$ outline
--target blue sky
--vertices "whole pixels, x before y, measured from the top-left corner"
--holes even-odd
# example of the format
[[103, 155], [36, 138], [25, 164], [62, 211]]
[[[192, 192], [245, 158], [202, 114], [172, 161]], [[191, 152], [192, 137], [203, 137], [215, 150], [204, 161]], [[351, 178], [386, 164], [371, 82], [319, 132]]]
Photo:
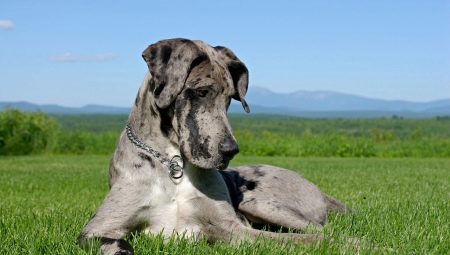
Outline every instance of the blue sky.
[[385, 99], [400, 99], [416, 101], [426, 101], [450, 97], [450, 1], [386, 1], [152, 1], [34, 1], [0, 0], [0, 101], [15, 101], [22, 100], [38, 103], [52, 103], [70, 106], [81, 106], [87, 104], [99, 104], [121, 106], [131, 106], [147, 67], [141, 57], [141, 52], [150, 44], [161, 39], [180, 37], [203, 40], [211, 45], [222, 45], [230, 48], [245, 62], [250, 71], [250, 86], [258, 86], [281, 92], [289, 92], [297, 90], [329, 90]]

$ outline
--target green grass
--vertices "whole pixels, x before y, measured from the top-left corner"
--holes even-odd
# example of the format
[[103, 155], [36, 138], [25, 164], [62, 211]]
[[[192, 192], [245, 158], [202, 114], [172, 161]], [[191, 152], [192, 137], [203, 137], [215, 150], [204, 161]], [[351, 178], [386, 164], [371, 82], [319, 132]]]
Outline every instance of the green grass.
[[[355, 213], [344, 215], [330, 215], [329, 222], [323, 230], [328, 241], [316, 246], [306, 246], [291, 244], [282, 244], [266, 241], [238, 246], [229, 246], [225, 244], [208, 245], [204, 242], [193, 243], [188, 240], [174, 240], [164, 243], [161, 237], [150, 238], [144, 235], [136, 234], [128, 238], [138, 254], [353, 254], [358, 250], [344, 240], [349, 237], [355, 237], [361, 240], [359, 251], [364, 254], [449, 254], [450, 248], [450, 159], [416, 159], [412, 158], [398, 159], [312, 158], [254, 157], [240, 156], [232, 162], [236, 165], [255, 163], [266, 163], [294, 169], [316, 184], [324, 191], [338, 198], [354, 209]], [[109, 156], [84, 156], [46, 156], [0, 157], [0, 254], [86, 254], [75, 245], [77, 235], [107, 193], [107, 173]]]

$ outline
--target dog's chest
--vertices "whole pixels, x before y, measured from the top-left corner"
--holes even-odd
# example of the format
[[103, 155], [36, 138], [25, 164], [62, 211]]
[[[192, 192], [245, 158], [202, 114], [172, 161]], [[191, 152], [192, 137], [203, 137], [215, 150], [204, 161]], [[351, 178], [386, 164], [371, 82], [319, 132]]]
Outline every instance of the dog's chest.
[[192, 169], [187, 169], [184, 176], [178, 183], [163, 181], [158, 185], [154, 185], [149, 194], [150, 205], [148, 214], [149, 220], [149, 227], [148, 231], [152, 233], [159, 233], [162, 231], [165, 236], [171, 235], [174, 231], [180, 233], [192, 234], [197, 237], [200, 232], [202, 227], [198, 224], [200, 218], [202, 218], [205, 210], [212, 210], [217, 207], [217, 203], [229, 202], [229, 197], [228, 192], [221, 176], [217, 171]]

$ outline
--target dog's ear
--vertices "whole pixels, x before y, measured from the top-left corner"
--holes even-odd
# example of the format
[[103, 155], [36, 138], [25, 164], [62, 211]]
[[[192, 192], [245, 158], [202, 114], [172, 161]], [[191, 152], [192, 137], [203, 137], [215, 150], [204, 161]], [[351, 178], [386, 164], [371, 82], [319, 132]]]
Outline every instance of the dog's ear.
[[191, 40], [181, 39], [175, 39], [163, 40], [151, 45], [145, 49], [142, 55], [149, 68], [152, 78], [151, 82], [155, 83], [151, 86], [156, 104], [159, 108], [165, 108], [169, 106], [183, 89], [187, 77], [191, 69], [202, 61], [207, 58], [206, 54], [201, 51]]
[[232, 77], [234, 85], [236, 92], [233, 96], [233, 98], [241, 102], [245, 112], [249, 113], [250, 111], [249, 107], [245, 100], [245, 96], [248, 88], [249, 77], [248, 70], [243, 62], [239, 60], [233, 52], [229, 49], [225, 47], [221, 46], [216, 46], [215, 49], [219, 53], [223, 60], [225, 62]]

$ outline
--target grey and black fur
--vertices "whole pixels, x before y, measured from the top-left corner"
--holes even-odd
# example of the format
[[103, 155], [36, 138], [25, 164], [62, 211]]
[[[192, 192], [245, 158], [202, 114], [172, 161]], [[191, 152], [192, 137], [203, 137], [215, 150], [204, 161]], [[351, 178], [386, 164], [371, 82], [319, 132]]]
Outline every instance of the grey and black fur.
[[139, 230], [169, 237], [174, 233], [183, 234], [197, 238], [203, 237], [212, 242], [220, 240], [235, 243], [245, 240], [252, 241], [259, 237], [283, 240], [293, 240], [303, 243], [318, 242], [323, 237], [319, 234], [315, 235], [270, 232], [252, 228], [249, 222], [257, 224], [291, 228], [301, 231], [308, 225], [321, 226], [325, 223], [327, 210], [345, 210], [345, 206], [336, 200], [324, 194], [315, 186], [300, 176], [288, 170], [270, 166], [250, 166], [227, 169], [228, 163], [239, 150], [227, 118], [227, 112], [231, 99], [239, 100], [248, 113], [248, 106], [244, 99], [248, 84], [248, 71], [245, 65], [226, 47], [212, 47], [202, 42], [183, 39], [162, 40], [151, 45], [142, 54], [150, 70], [140, 88], [129, 117], [129, 124], [136, 134], [142, 141], [169, 158], [175, 155], [181, 155], [184, 161], [184, 176], [176, 181], [169, 177], [167, 167], [157, 159], [132, 144], [123, 130], [119, 139], [116, 150], [110, 164], [109, 179], [110, 192], [84, 228], [79, 238], [80, 245], [85, 246], [92, 238], [100, 240], [102, 254], [133, 254], [133, 248], [122, 239], [132, 231]]

